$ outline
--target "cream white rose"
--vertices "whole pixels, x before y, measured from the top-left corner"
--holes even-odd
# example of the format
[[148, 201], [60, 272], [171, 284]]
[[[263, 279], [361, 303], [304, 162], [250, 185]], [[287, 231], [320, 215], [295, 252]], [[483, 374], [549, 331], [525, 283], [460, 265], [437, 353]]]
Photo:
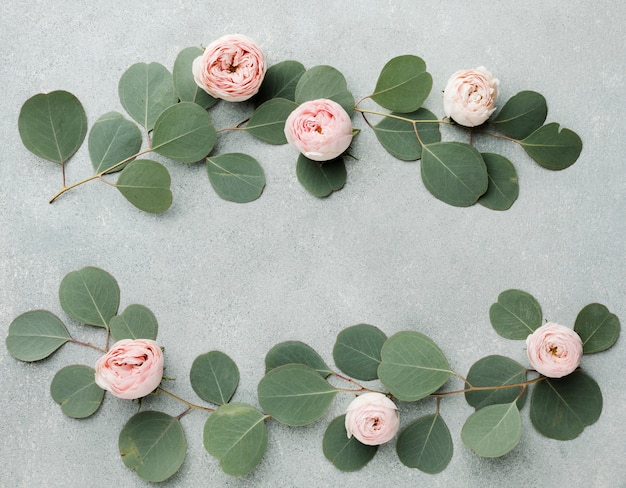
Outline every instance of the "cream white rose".
[[451, 76], [444, 90], [443, 102], [445, 115], [453, 119], [456, 123], [468, 127], [475, 127], [485, 122], [495, 110], [495, 106], [498, 94], [499, 81], [484, 66], [478, 68], [458, 71]]
[[560, 378], [571, 373], [578, 367], [583, 354], [583, 345], [580, 336], [573, 330], [568, 327], [555, 323], [549, 322], [535, 330], [526, 340], [528, 359], [535, 370], [546, 377], [555, 378]]
[[395, 403], [383, 394], [375, 392], [369, 392], [360, 395], [353, 400], [349, 405], [346, 412], [345, 423], [348, 438], [353, 436], [362, 443], [368, 445], [379, 445], [387, 442], [394, 437], [399, 427], [399, 415]]

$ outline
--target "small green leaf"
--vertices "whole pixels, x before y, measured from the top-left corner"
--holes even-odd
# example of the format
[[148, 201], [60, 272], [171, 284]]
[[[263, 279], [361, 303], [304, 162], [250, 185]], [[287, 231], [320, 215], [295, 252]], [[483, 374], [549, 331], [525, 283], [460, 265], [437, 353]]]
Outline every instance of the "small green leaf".
[[467, 144], [458, 142], [438, 142], [423, 146], [422, 153], [421, 172], [423, 181], [427, 189], [437, 198], [453, 206], [465, 207], [474, 204], [488, 189], [488, 178], [486, 166], [480, 153], [473, 147]]
[[396, 443], [396, 448], [399, 459], [406, 466], [419, 469], [424, 472], [431, 474], [439, 473], [447, 467], [453, 455], [453, 442], [448, 428], [445, 422], [439, 414], [433, 414], [414, 421], [401, 432]]
[[217, 136], [209, 115], [200, 105], [189, 102], [180, 102], [168, 108], [160, 114], [154, 125], [152, 145], [152, 150], [161, 155], [182, 163], [194, 163], [200, 161], [207, 156], [215, 144]]
[[509, 404], [496, 404], [485, 407], [473, 413], [466, 421], [461, 432], [462, 442], [479, 456], [492, 458], [502, 456], [515, 448], [521, 439], [522, 428], [521, 417], [515, 401]]
[[184, 460], [187, 448], [185, 436], [181, 425], [178, 419], [161, 412], [151, 411], [144, 411], [132, 416], [120, 432], [119, 441], [119, 451], [125, 465], [136, 472], [142, 479], [154, 482], [164, 481], [174, 475], [180, 468]]
[[[138, 127], [132, 122], [126, 119], [117, 112], [109, 112], [100, 117], [95, 123], [91, 129], [88, 140], [89, 155], [95, 172], [100, 173], [138, 153], [142, 143], [142, 136]], [[122, 165], [115, 168], [112, 172], [121, 170], [126, 165]]]
[[[494, 387], [522, 383], [527, 380], [527, 372], [525, 367], [510, 358], [498, 355], [492, 355], [480, 359], [471, 366], [467, 376], [468, 383], [474, 387]], [[510, 387], [490, 390], [473, 390], [465, 392], [465, 400], [477, 410], [492, 404], [502, 404], [517, 401], [518, 408], [522, 408], [526, 399], [527, 389], [522, 394], [522, 387]]]
[[61, 406], [63, 413], [69, 417], [78, 419], [88, 417], [95, 413], [101, 404], [104, 397], [104, 390], [99, 387], [95, 382], [95, 370], [91, 367], [80, 365], [71, 365], [63, 368], [55, 375], [51, 384], [50, 390], [53, 400]]
[[244, 476], [252, 471], [259, 463], [266, 451], [268, 438], [264, 415], [252, 406], [242, 403], [233, 403], [220, 406], [215, 412], [210, 415], [205, 424], [204, 431], [204, 445], [207, 452], [219, 459], [222, 470], [232, 476]]
[[296, 172], [298, 180], [307, 191], [318, 198], [323, 198], [340, 189], [344, 186], [347, 180], [347, 172], [342, 156], [326, 162], [319, 162], [311, 160], [300, 154], [297, 161]]
[[401, 331], [388, 338], [381, 350], [381, 363], [378, 369], [378, 375], [381, 381], [397, 399], [404, 401], [416, 401], [429, 395], [442, 386], [452, 374], [447, 360], [437, 345], [428, 337], [421, 333], [414, 331]]
[[265, 359], [266, 373], [277, 367], [287, 364], [303, 364], [309, 366], [317, 371], [324, 378], [330, 375], [331, 371], [319, 354], [315, 350], [305, 343], [300, 341], [285, 341], [274, 346], [266, 355]]
[[309, 366], [298, 364], [287, 364], [271, 370], [260, 382], [258, 386], [258, 397], [261, 407], [279, 422], [292, 426], [302, 426], [313, 422], [323, 415], [336, 395], [338, 390], [322, 378], [318, 372]]
[[192, 69], [192, 64], [195, 58], [202, 55], [203, 50], [198, 47], [189, 47], [182, 50], [178, 55], [175, 61], [173, 71], [173, 81], [178, 98], [183, 102], [190, 102], [195, 103], [206, 109], [212, 107], [218, 101], [200, 88], [194, 80]]
[[171, 179], [168, 170], [161, 164], [153, 160], [145, 159], [132, 161], [121, 173], [115, 185], [120, 192], [128, 201], [141, 210], [151, 213], [157, 214], [166, 211], [172, 205], [172, 194], [170, 189]]
[[17, 359], [28, 362], [41, 360], [49, 356], [72, 338], [61, 320], [53, 314], [45, 310], [32, 310], [24, 313], [15, 318], [9, 326], [9, 331], [6, 341], [6, 347], [10, 354]]
[[388, 337], [381, 330], [374, 326], [366, 324], [358, 324], [342, 330], [338, 335], [333, 350], [333, 358], [338, 368], [346, 374], [356, 379], [366, 381], [378, 379], [378, 367], [381, 361], [381, 350]]
[[107, 328], [112, 317], [117, 314], [120, 300], [120, 292], [118, 284], [114, 277], [104, 270], [94, 267], [85, 267], [79, 270], [68, 273], [61, 282], [59, 292], [60, 304], [64, 311], [71, 317], [81, 323]]
[[130, 304], [121, 315], [117, 315], [112, 318], [110, 322], [110, 332], [115, 341], [126, 339], [147, 339], [156, 340], [158, 329], [157, 319], [150, 309], [142, 305], [134, 304]]
[[300, 78], [296, 86], [295, 93], [295, 102], [299, 105], [304, 102], [319, 99], [330, 99], [336, 102], [343, 107], [351, 118], [354, 110], [354, 98], [347, 88], [347, 84], [344, 76], [336, 69], [330, 66], [320, 65], [322, 66], [316, 66], [306, 71]]
[[615, 314], [610, 313], [607, 307], [598, 303], [593, 303], [584, 307], [579, 313], [575, 322], [574, 329], [579, 335], [583, 342], [583, 352], [586, 354], [600, 352], [608, 349], [614, 345], [618, 338], [620, 333], [620, 322], [618, 318]]
[[396, 112], [390, 113], [391, 116], [385, 117], [377, 124], [372, 127], [378, 140], [381, 144], [392, 156], [405, 161], [413, 161], [422, 158], [422, 146], [416, 136], [415, 127], [420, 135], [421, 142], [427, 145], [441, 141], [441, 135], [438, 123], [414, 123], [404, 120], [392, 117], [402, 117], [403, 119], [420, 120], [437, 120], [436, 116], [428, 110], [420, 107], [417, 111], [403, 114]]
[[264, 172], [257, 160], [248, 155], [241, 153], [228, 153], [206, 158], [206, 162], [209, 180], [212, 186], [222, 199], [238, 203], [247, 203], [256, 200], [262, 193], [266, 183]]
[[283, 98], [274, 98], [262, 104], [255, 110], [250, 119], [243, 129], [249, 132], [256, 137], [268, 143], [278, 145], [286, 144], [287, 142], [284, 131], [285, 121], [291, 113], [298, 105], [291, 101]]
[[389, 110], [400, 113], [408, 113], [416, 111], [427, 98], [432, 88], [432, 77], [426, 70], [426, 63], [420, 58], [413, 55], [403, 55], [391, 59], [383, 68], [379, 76], [374, 93], [370, 96], [376, 103]]
[[193, 389], [199, 397], [208, 402], [218, 405], [222, 405], [228, 403], [236, 391], [239, 381], [239, 371], [233, 360], [227, 355], [219, 351], [211, 351], [196, 358], [193, 363], [190, 372], [190, 381]]
[[273, 98], [280, 98], [287, 99], [291, 101], [295, 101], [295, 91], [297, 83], [306, 70], [304, 66], [299, 62], [291, 60], [285, 60], [269, 67], [266, 72], [263, 82], [258, 93], [254, 99], [257, 105], [259, 105]]
[[505, 338], [515, 340], [524, 340], [538, 328], [542, 325], [542, 311], [540, 305], [533, 296], [526, 292], [514, 289], [510, 289], [499, 294], [497, 302], [492, 305], [489, 312], [490, 320], [493, 327], [499, 335]]
[[29, 151], [44, 159], [61, 164], [68, 160], [80, 147], [87, 133], [87, 120], [85, 112], [81, 103], [73, 94], [65, 91], [54, 91], [47, 94], [37, 94], [27, 100], [22, 106], [18, 119], [19, 134], [24, 145]]
[[519, 195], [519, 187], [517, 174], [514, 166], [508, 159], [500, 155], [492, 153], [481, 153], [486, 166], [488, 175], [488, 187], [486, 192], [479, 198], [478, 203], [493, 210], [506, 210], [510, 208]]
[[378, 446], [371, 446], [363, 444], [357, 440], [354, 436], [348, 438], [345, 426], [345, 415], [341, 415], [333, 420], [328, 426], [324, 434], [323, 441], [323, 452], [326, 458], [333, 463], [335, 467], [343, 471], [355, 471], [360, 469], [366, 465], [374, 456], [378, 450]]
[[507, 136], [516, 139], [522, 139], [528, 136], [545, 122], [548, 108], [545, 98], [539, 93], [532, 91], [523, 91], [518, 93], [507, 101], [498, 114], [491, 122]]
[[552, 170], [562, 170], [572, 165], [578, 158], [582, 150], [582, 142], [579, 136], [574, 132], [568, 129], [564, 128], [559, 132], [559, 123], [550, 123], [539, 128], [519, 142], [528, 155], [543, 167]]
[[154, 62], [149, 64], [139, 63], [134, 64], [125, 71], [120, 79], [118, 87], [119, 97], [122, 105], [128, 114], [148, 131], [152, 130], [159, 115], [167, 108], [177, 103], [178, 99], [175, 92], [172, 74], [162, 65]]
[[589, 376], [579, 370], [559, 379], [553, 379], [549, 378], [536, 384], [531, 396], [530, 411], [530, 417], [533, 424], [540, 433], [549, 438], [560, 440], [569, 440], [578, 436], [586, 427], [596, 422], [600, 416], [603, 404], [603, 398], [598, 384]]

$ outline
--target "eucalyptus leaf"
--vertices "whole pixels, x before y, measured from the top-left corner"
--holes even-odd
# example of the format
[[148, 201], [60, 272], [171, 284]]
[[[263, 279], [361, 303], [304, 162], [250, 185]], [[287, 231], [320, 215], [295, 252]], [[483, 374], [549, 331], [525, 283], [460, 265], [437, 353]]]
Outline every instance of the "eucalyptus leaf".
[[344, 186], [347, 180], [347, 171], [342, 157], [340, 156], [332, 160], [324, 162], [313, 161], [300, 154], [297, 161], [296, 172], [298, 180], [307, 191], [318, 198], [323, 198], [340, 189]]
[[229, 356], [222, 352], [218, 351], [211, 351], [196, 358], [193, 363], [190, 372], [190, 382], [193, 389], [199, 397], [208, 402], [218, 405], [223, 405], [229, 402], [236, 391], [239, 381], [239, 371], [235, 363]]
[[284, 132], [285, 122], [293, 110], [298, 106], [295, 102], [282, 98], [274, 98], [262, 104], [256, 109], [243, 129], [265, 142], [276, 145], [286, 144], [287, 140]]
[[154, 482], [164, 481], [174, 475], [180, 468], [184, 460], [187, 448], [185, 436], [180, 421], [176, 418], [161, 412], [151, 411], [143, 411], [130, 418], [121, 431], [119, 437], [119, 451], [125, 465], [136, 472], [142, 479]]
[[175, 61], [173, 71], [173, 81], [176, 93], [180, 101], [195, 103], [206, 109], [211, 107], [216, 104], [218, 100], [210, 95], [198, 86], [194, 79], [192, 70], [192, 66], [194, 59], [202, 55], [204, 51], [198, 47], [187, 47], [178, 54]]
[[281, 98], [295, 101], [295, 91], [297, 83], [306, 70], [304, 66], [301, 62], [290, 60], [285, 60], [269, 67], [266, 72], [264, 79], [259, 91], [254, 99], [258, 106], [272, 98]]
[[465, 207], [474, 204], [488, 189], [488, 178], [486, 166], [480, 153], [473, 147], [467, 144], [458, 142], [438, 142], [423, 146], [422, 151], [421, 173], [423, 181], [427, 189], [437, 198], [453, 206]]
[[564, 128], [559, 131], [559, 123], [549, 123], [537, 129], [528, 136], [519, 142], [528, 155], [543, 167], [552, 170], [562, 170], [572, 165], [578, 158], [582, 150], [582, 142], [579, 136], [574, 132], [568, 129]]
[[583, 352], [587, 354], [599, 352], [606, 350], [613, 346], [619, 337], [621, 328], [619, 319], [616, 315], [610, 312], [606, 306], [598, 303], [593, 303], [584, 307], [579, 313], [575, 322], [574, 329], [579, 335], [583, 342]]
[[288, 364], [273, 369], [267, 373], [258, 385], [258, 399], [262, 408], [278, 421], [284, 424], [292, 426], [302, 426], [313, 422], [321, 417], [327, 410], [338, 391], [331, 385], [314, 369], [308, 366], [299, 364]]
[[135, 63], [125, 71], [119, 81], [118, 90], [120, 101], [125, 110], [131, 117], [148, 131], [152, 130], [159, 115], [167, 108], [177, 103], [178, 99], [176, 94], [172, 75], [163, 65], [154, 62], [149, 64], [143, 63]]
[[[88, 140], [89, 155], [95, 172], [100, 173], [137, 154], [142, 144], [142, 135], [138, 127], [132, 122], [126, 119], [119, 112], [108, 112], [100, 117], [91, 128]], [[126, 165], [119, 165], [111, 172], [121, 170]]]
[[124, 339], [147, 339], [156, 340], [158, 329], [158, 323], [156, 318], [152, 311], [143, 305], [135, 304], [131, 304], [124, 310], [122, 314], [114, 316], [110, 322], [110, 332], [112, 337], [117, 341]]
[[507, 136], [516, 139], [522, 139], [528, 136], [545, 122], [548, 110], [545, 98], [539, 93], [532, 91], [523, 91], [518, 93], [507, 101], [495, 118], [490, 121]]
[[172, 194], [170, 189], [171, 179], [168, 170], [160, 163], [153, 160], [145, 159], [140, 159], [132, 162], [122, 171], [115, 185], [120, 192], [128, 201], [141, 210], [151, 213], [158, 214], [168, 210], [172, 203]]
[[53, 400], [60, 405], [63, 413], [69, 417], [78, 419], [88, 417], [95, 413], [100, 406], [104, 397], [104, 390], [99, 387], [95, 382], [95, 370], [91, 367], [80, 365], [71, 365], [63, 368], [55, 375], [51, 384], [50, 390]]
[[420, 58], [413, 55], [403, 55], [394, 58], [387, 62], [380, 73], [374, 93], [369, 97], [386, 109], [400, 113], [408, 113], [416, 111], [427, 98], [432, 88], [432, 77], [426, 70], [426, 63]]
[[396, 443], [397, 454], [401, 462], [408, 467], [415, 468], [430, 474], [435, 474], [444, 470], [451, 460], [453, 453], [453, 442], [448, 426], [438, 413], [417, 419], [401, 432]]
[[195, 163], [206, 157], [214, 146], [217, 136], [209, 115], [201, 106], [191, 102], [180, 102], [168, 108], [160, 114], [154, 125], [152, 144], [152, 150], [161, 155], [183, 163]]
[[11, 322], [6, 340], [6, 346], [9, 353], [17, 359], [28, 362], [41, 360], [49, 356], [72, 338], [61, 320], [49, 311], [43, 310], [31, 310], [20, 315]]
[[489, 315], [492, 326], [499, 335], [505, 338], [515, 340], [524, 340], [538, 328], [542, 325], [542, 311], [540, 305], [533, 296], [528, 293], [521, 290], [513, 289], [509, 289], [499, 294], [497, 302], [490, 307]]
[[251, 472], [259, 463], [266, 451], [268, 438], [264, 415], [250, 405], [242, 403], [233, 403], [220, 406], [217, 410], [208, 417], [204, 429], [204, 445], [207, 452], [219, 459], [222, 470], [232, 476], [243, 476]]
[[521, 383], [527, 381], [527, 371], [525, 367], [510, 358], [498, 355], [492, 355], [480, 359], [471, 366], [467, 376], [468, 383], [474, 387], [503, 387], [491, 390], [471, 390], [465, 392], [465, 400], [476, 409], [480, 409], [489, 405], [509, 403], [516, 401], [519, 409], [523, 408], [527, 393], [527, 388], [522, 392], [522, 387], [504, 387], [502, 386]]
[[598, 385], [591, 377], [579, 370], [559, 379], [549, 378], [536, 384], [531, 396], [530, 411], [530, 417], [533, 424], [540, 433], [549, 438], [560, 440], [569, 440], [578, 436], [588, 426], [596, 422], [600, 416], [603, 404], [602, 394]]
[[257, 160], [248, 155], [241, 153], [228, 153], [206, 158], [207, 171], [210, 183], [219, 196], [226, 200], [238, 203], [247, 203], [258, 199], [262, 193], [266, 183], [264, 172]]
[[321, 357], [315, 350], [305, 343], [300, 341], [286, 341], [276, 345], [269, 350], [265, 358], [266, 373], [277, 367], [287, 364], [304, 364], [314, 369], [324, 378], [328, 377], [332, 372]]
[[482, 157], [487, 169], [488, 177], [488, 187], [486, 192], [479, 198], [478, 203], [493, 210], [506, 210], [510, 208], [517, 198], [519, 194], [519, 187], [517, 174], [514, 166], [508, 159], [500, 155], [493, 153], [482, 153]]
[[509, 404], [493, 404], [476, 411], [466, 420], [461, 432], [462, 442], [479, 456], [492, 458], [502, 456], [515, 448], [521, 439], [522, 428], [521, 417], [515, 401]]
[[44, 159], [61, 164], [68, 160], [80, 147], [87, 133], [87, 118], [81, 102], [71, 93], [64, 91], [54, 91], [47, 94], [36, 94], [30, 98], [22, 105], [18, 119], [18, 128], [21, 139], [25, 147], [31, 152]]
[[356, 379], [367, 381], [378, 379], [378, 367], [381, 361], [381, 350], [388, 337], [381, 330], [374, 326], [366, 324], [358, 324], [342, 330], [338, 335], [333, 350], [333, 355], [334, 361], [338, 368], [346, 374]]
[[322, 65], [308, 69], [299, 79], [295, 91], [295, 102], [299, 105], [304, 102], [319, 99], [330, 99], [336, 102], [343, 107], [351, 118], [354, 110], [354, 96], [348, 91], [345, 77], [338, 70], [330, 66]]
[[355, 471], [361, 469], [374, 457], [379, 447], [362, 444], [353, 436], [349, 438], [345, 427], [345, 415], [341, 415], [333, 420], [328, 426], [324, 434], [323, 441], [323, 452], [325, 457], [332, 462], [335, 467], [343, 471]]
[[378, 369], [378, 376], [380, 380], [389, 390], [393, 396], [402, 401], [416, 401], [429, 395], [442, 386], [449, 378], [452, 373], [447, 360], [439, 348], [430, 338], [423, 334], [415, 331], [401, 331], [388, 338], [381, 350], [381, 363]]
[[64, 277], [60, 285], [59, 296], [61, 306], [68, 315], [79, 322], [85, 324], [108, 328], [111, 318], [117, 314], [120, 301], [120, 291], [116, 279], [107, 272], [99, 268], [90, 266], [69, 273]]

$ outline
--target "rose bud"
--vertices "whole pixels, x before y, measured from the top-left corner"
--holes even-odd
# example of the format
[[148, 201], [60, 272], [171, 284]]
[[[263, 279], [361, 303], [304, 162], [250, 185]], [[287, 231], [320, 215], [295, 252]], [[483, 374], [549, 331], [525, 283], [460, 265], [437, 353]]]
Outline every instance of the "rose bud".
[[495, 105], [498, 94], [499, 81], [485, 67], [481, 66], [475, 69], [457, 71], [450, 78], [445, 88], [443, 97], [444, 111], [445, 115], [453, 119], [456, 123], [468, 127], [478, 126], [486, 121], [495, 110]]
[[345, 426], [348, 438], [353, 435], [360, 442], [367, 445], [379, 445], [387, 442], [394, 437], [399, 427], [399, 414], [396, 406], [393, 401], [383, 394], [374, 392], [368, 392], [357, 397], [350, 403], [347, 409], [345, 419]]
[[583, 345], [580, 336], [570, 328], [556, 323], [549, 322], [535, 330], [526, 340], [528, 357], [531, 364], [538, 373], [550, 378], [560, 378], [573, 372], [579, 365], [583, 352]]

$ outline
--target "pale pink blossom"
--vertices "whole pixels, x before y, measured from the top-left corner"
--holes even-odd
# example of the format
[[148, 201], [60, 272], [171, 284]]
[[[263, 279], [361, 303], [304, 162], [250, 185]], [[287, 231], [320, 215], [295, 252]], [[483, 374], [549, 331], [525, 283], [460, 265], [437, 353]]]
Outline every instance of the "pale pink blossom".
[[542, 375], [551, 378], [560, 378], [571, 373], [579, 366], [583, 351], [583, 345], [580, 336], [574, 331], [568, 327], [555, 323], [549, 322], [535, 330], [526, 340], [528, 358], [533, 368]]
[[195, 59], [192, 64], [192, 71], [196, 84], [212, 96], [226, 101], [237, 102], [246, 100], [257, 93], [263, 81], [266, 71], [266, 63], [264, 54], [252, 39], [244, 35], [236, 34], [221, 37], [207, 46], [203, 54]]
[[97, 360], [95, 368], [95, 381], [98, 386], [110, 392], [115, 396], [124, 399], [134, 399], [146, 396], [158, 387], [162, 379], [163, 373], [163, 357], [161, 349], [155, 341], [146, 339], [123, 339], [114, 344], [108, 352]]
[[347, 409], [345, 419], [345, 426], [348, 438], [353, 436], [360, 442], [367, 445], [379, 445], [387, 442], [394, 437], [399, 427], [399, 415], [395, 403], [383, 394], [375, 392], [369, 392], [358, 396], [350, 403]]
[[481, 66], [475, 69], [463, 70], [458, 71], [451, 76], [445, 88], [443, 98], [445, 116], [452, 118], [458, 124], [469, 127], [477, 126], [485, 122], [495, 110], [495, 106], [498, 94], [499, 81], [485, 67]]

